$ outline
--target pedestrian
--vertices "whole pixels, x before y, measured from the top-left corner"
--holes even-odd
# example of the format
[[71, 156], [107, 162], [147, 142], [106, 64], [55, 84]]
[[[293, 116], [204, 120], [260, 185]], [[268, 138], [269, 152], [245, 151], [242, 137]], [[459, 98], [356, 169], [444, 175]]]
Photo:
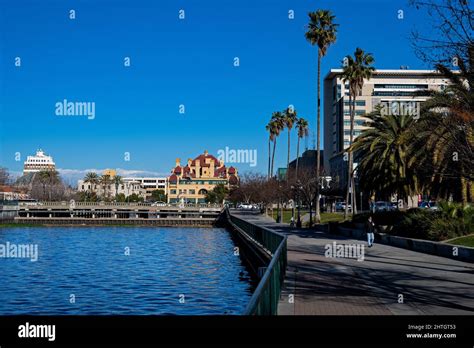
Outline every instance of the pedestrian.
[[365, 228], [367, 235], [368, 246], [369, 248], [372, 247], [374, 241], [374, 237], [375, 225], [374, 223], [371, 215], [369, 215]]
[[292, 216], [290, 222], [290, 227], [292, 227], [293, 228], [295, 224], [294, 220], [294, 216]]

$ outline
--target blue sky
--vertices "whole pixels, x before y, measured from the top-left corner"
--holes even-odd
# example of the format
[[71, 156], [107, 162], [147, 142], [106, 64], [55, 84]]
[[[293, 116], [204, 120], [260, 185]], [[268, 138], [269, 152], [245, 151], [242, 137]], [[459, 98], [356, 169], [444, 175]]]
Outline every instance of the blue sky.
[[[314, 135], [316, 112], [316, 50], [304, 38], [308, 12], [321, 8], [332, 9], [340, 25], [337, 43], [330, 48], [322, 64], [323, 77], [330, 68], [339, 68], [343, 57], [359, 46], [375, 55], [376, 67], [386, 69], [407, 65], [411, 68], [429, 68], [416, 58], [410, 45], [409, 32], [422, 17], [404, 1], [362, 0], [339, 1], [241, 0], [237, 1], [217, 0], [112, 1], [98, 0], [67, 1], [61, 0], [0, 0], [0, 165], [21, 172], [23, 161], [39, 147], [54, 156], [58, 168], [81, 172], [88, 169], [119, 168], [126, 170], [168, 174], [177, 156], [183, 159], [194, 157], [206, 149], [215, 154], [220, 149], [257, 149], [258, 165], [252, 168], [245, 164], [236, 165], [240, 171], [267, 171], [267, 135], [264, 128], [272, 112], [293, 104], [299, 115], [308, 119]], [[61, 100], [95, 102], [96, 114], [93, 120], [83, 117], [63, 117], [55, 115], [55, 103]], [[278, 141], [276, 165], [286, 166], [286, 133]], [[185, 9], [185, 20], [178, 20], [179, 9]], [[131, 67], [124, 67], [124, 57], [131, 57]], [[240, 57], [240, 67], [233, 67], [233, 57]], [[76, 20], [68, 19], [71, 8], [76, 11]], [[293, 135], [292, 158], [296, 153], [296, 137]], [[295, 20], [288, 19], [288, 10], [294, 10]], [[397, 19], [399, 9], [404, 10], [404, 20]], [[21, 57], [21, 67], [15, 67], [15, 57]], [[180, 103], [185, 105], [185, 114], [178, 113]], [[130, 161], [124, 161], [124, 152], [130, 153]], [[14, 160], [16, 152], [21, 153], [21, 161]], [[315, 141], [310, 139], [307, 145], [312, 146]]]

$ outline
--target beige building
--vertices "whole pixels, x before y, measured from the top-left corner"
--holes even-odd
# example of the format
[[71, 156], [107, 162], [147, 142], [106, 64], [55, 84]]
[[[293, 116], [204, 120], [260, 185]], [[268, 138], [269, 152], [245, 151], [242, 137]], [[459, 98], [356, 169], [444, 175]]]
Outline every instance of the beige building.
[[[448, 80], [435, 71], [429, 70], [376, 70], [370, 80], [365, 80], [361, 95], [356, 97], [355, 120], [353, 135], [354, 139], [366, 128], [364, 114], [372, 112], [377, 104], [384, 106], [384, 112], [390, 112], [396, 113], [407, 112], [415, 116], [419, 111], [420, 104], [428, 98], [429, 91], [442, 89], [448, 84]], [[342, 186], [346, 186], [347, 176], [347, 163], [343, 158], [343, 154], [350, 144], [349, 85], [342, 80], [342, 69], [331, 69], [324, 80], [324, 166], [333, 178], [337, 177], [338, 181]]]
[[177, 203], [181, 202], [188, 203], [205, 203], [206, 194], [219, 184], [223, 184], [229, 188], [238, 184], [238, 176], [237, 169], [233, 167], [226, 168], [224, 162], [219, 160], [206, 151], [192, 160], [191, 157], [185, 164], [181, 163], [180, 158], [176, 159], [175, 167], [172, 170], [171, 174], [168, 179], [167, 195], [168, 199], [168, 203]]
[[126, 180], [122, 179], [123, 182], [117, 186], [115, 184], [112, 179], [116, 176], [116, 171], [111, 169], [106, 169], [102, 174], [110, 176], [111, 183], [107, 185], [97, 184], [92, 184], [83, 180], [78, 180], [78, 192], [93, 192], [102, 197], [106, 196], [112, 198], [113, 198], [118, 194], [124, 194], [126, 197], [135, 194], [140, 197], [146, 199], [146, 191], [139, 180], [130, 180], [132, 179]]

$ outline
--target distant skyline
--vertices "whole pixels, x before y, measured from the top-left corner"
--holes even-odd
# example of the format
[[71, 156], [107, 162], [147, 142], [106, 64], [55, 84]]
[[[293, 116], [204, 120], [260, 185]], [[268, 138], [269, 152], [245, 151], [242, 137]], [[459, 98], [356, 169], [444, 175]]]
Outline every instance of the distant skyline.
[[[383, 1], [369, 0], [301, 2], [274, 0], [226, 2], [213, 0], [196, 2], [190, 0], [172, 1], [23, 1], [1, 0], [0, 9], [0, 164], [13, 172], [21, 172], [24, 160], [40, 147], [54, 157], [57, 168], [70, 177], [94, 168], [120, 168], [127, 171], [168, 174], [177, 159], [194, 158], [205, 150], [215, 155], [223, 148], [257, 150], [257, 165], [230, 163], [241, 171], [267, 172], [267, 134], [264, 128], [273, 112], [294, 104], [299, 116], [308, 119], [312, 137], [315, 133], [317, 50], [304, 39], [308, 12], [319, 8], [331, 9], [339, 26], [337, 41], [323, 58], [322, 79], [331, 68], [339, 68], [343, 57], [360, 47], [374, 55], [376, 69], [397, 69], [402, 65], [415, 69], [432, 69], [417, 59], [410, 45], [409, 33], [420, 20], [420, 14], [405, 1]], [[64, 101], [94, 103], [94, 117], [58, 115], [57, 104]], [[278, 139], [275, 168], [286, 166], [286, 130]], [[296, 133], [292, 134], [292, 158], [296, 157]], [[184, 9], [185, 20], [179, 20], [179, 9]], [[15, 66], [16, 56], [21, 58], [21, 67]], [[313, 147], [315, 139], [307, 140], [308, 147]], [[69, 19], [71, 9], [75, 10], [75, 19]], [[239, 58], [240, 66], [234, 67], [235, 56]], [[294, 19], [288, 19], [290, 10], [294, 11]], [[128, 56], [130, 67], [123, 66]], [[398, 19], [400, 9], [404, 19]], [[18, 152], [21, 160], [14, 160]]]

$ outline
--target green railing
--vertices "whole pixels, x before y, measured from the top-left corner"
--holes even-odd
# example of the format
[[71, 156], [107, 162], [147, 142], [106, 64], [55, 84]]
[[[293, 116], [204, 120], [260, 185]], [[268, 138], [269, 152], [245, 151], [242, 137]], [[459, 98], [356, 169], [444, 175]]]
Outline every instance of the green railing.
[[232, 227], [237, 228], [239, 232], [244, 233], [258, 245], [271, 255], [271, 260], [259, 282], [244, 312], [244, 315], [276, 315], [282, 286], [285, 276], [287, 261], [287, 237], [264, 227], [258, 226], [246, 221], [231, 215], [227, 209], [226, 213], [228, 221]]

